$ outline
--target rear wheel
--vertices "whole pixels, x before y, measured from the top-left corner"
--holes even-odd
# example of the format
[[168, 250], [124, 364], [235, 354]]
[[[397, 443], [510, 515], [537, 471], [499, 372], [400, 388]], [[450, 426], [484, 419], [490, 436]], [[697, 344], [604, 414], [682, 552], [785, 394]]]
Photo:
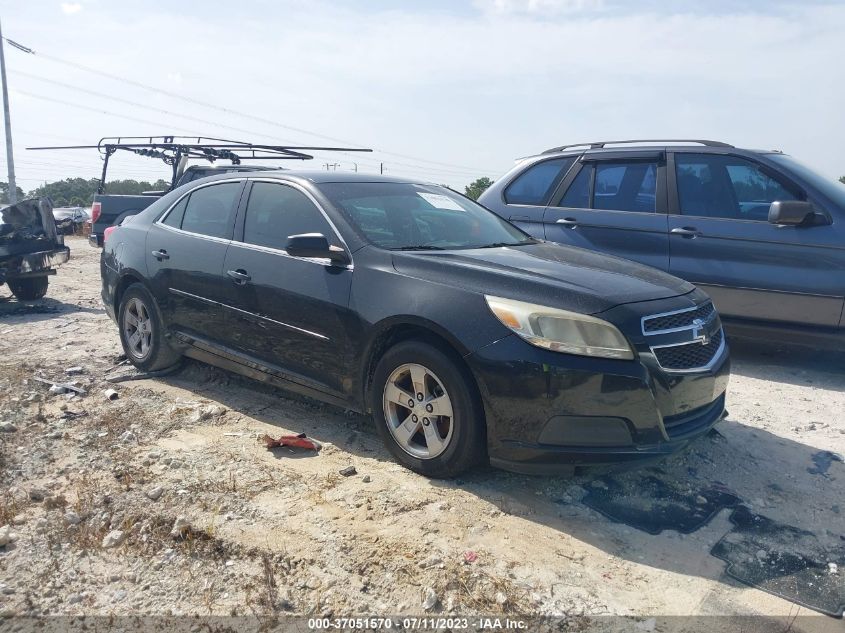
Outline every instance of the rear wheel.
[[20, 300], [34, 300], [42, 298], [46, 295], [48, 289], [49, 279], [45, 274], [45, 276], [33, 277], [18, 279], [12, 279], [7, 282], [12, 293]]
[[483, 415], [474, 384], [464, 368], [448, 354], [432, 345], [417, 341], [405, 341], [388, 350], [379, 362], [373, 378], [371, 398], [378, 430], [387, 447], [398, 461], [412, 470], [431, 477], [442, 478], [452, 477], [470, 468], [479, 462], [484, 453]]
[[118, 314], [118, 323], [121, 342], [126, 355], [132, 364], [145, 371], [155, 371], [173, 366], [179, 361], [181, 355], [170, 347], [164, 336], [164, 328], [153, 298], [149, 291], [140, 283], [135, 283], [128, 287], [121, 298]]

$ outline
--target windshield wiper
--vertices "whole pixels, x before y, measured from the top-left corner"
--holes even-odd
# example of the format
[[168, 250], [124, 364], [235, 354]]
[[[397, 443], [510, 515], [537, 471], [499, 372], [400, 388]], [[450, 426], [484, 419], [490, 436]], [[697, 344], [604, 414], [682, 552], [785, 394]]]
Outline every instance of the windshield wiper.
[[447, 250], [444, 248], [439, 246], [429, 245], [410, 245], [389, 249], [396, 251], [411, 251], [434, 250]]
[[533, 239], [520, 242], [499, 242], [475, 247], [480, 249], [483, 248], [495, 248], [513, 246], [519, 246], [532, 244], [536, 244], [538, 241]]

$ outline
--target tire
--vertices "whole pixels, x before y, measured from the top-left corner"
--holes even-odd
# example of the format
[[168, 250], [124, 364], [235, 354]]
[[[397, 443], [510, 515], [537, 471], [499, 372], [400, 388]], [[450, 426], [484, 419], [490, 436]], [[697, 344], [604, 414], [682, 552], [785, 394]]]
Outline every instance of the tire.
[[8, 280], [7, 282], [12, 293], [20, 300], [28, 301], [29, 300], [36, 300], [42, 298], [46, 295], [48, 289], [49, 279], [45, 274], [44, 276]]
[[[379, 361], [372, 380], [370, 396], [377, 429], [388, 449], [398, 462], [416, 472], [434, 478], [451, 478], [478, 464], [486, 453], [483, 411], [473, 379], [457, 358], [428, 343], [414, 340], [400, 343], [389, 349]], [[413, 384], [417, 393], [411, 393]], [[424, 391], [418, 391], [421, 383]]]
[[164, 336], [164, 329], [161, 317], [154, 299], [150, 292], [141, 283], [134, 283], [128, 287], [121, 297], [117, 320], [121, 342], [127, 358], [134, 366], [143, 371], [156, 371], [170, 367], [178, 363], [182, 355], [170, 347]]

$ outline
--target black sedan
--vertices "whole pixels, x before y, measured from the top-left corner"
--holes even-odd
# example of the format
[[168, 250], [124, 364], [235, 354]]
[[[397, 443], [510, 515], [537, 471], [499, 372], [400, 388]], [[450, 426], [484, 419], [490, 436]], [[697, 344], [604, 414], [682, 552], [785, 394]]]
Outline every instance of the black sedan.
[[482, 461], [520, 472], [543, 472], [658, 457], [683, 447], [722, 418], [730, 363], [720, 320], [707, 296], [687, 282], [629, 261], [537, 240], [467, 198], [440, 186], [384, 177], [284, 171], [229, 174], [196, 181], [172, 191], [126, 223], [108, 230], [101, 262], [104, 304], [118, 325], [125, 353], [142, 370], [162, 369], [187, 356], [372, 416], [394, 458], [413, 470], [434, 477], [450, 477]]

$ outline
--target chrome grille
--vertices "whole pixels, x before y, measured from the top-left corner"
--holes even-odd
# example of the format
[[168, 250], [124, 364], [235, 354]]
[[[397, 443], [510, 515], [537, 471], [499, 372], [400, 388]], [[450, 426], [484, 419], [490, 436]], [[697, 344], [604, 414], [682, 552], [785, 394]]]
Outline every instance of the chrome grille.
[[703, 368], [710, 364], [722, 347], [724, 336], [721, 329], [705, 344], [694, 342], [671, 346], [652, 348], [654, 355], [661, 367], [668, 370], [685, 371]]
[[692, 327], [696, 319], [706, 322], [715, 315], [715, 309], [712, 303], [709, 302], [696, 308], [643, 318], [642, 323], [643, 333], [648, 335], [663, 332]]

